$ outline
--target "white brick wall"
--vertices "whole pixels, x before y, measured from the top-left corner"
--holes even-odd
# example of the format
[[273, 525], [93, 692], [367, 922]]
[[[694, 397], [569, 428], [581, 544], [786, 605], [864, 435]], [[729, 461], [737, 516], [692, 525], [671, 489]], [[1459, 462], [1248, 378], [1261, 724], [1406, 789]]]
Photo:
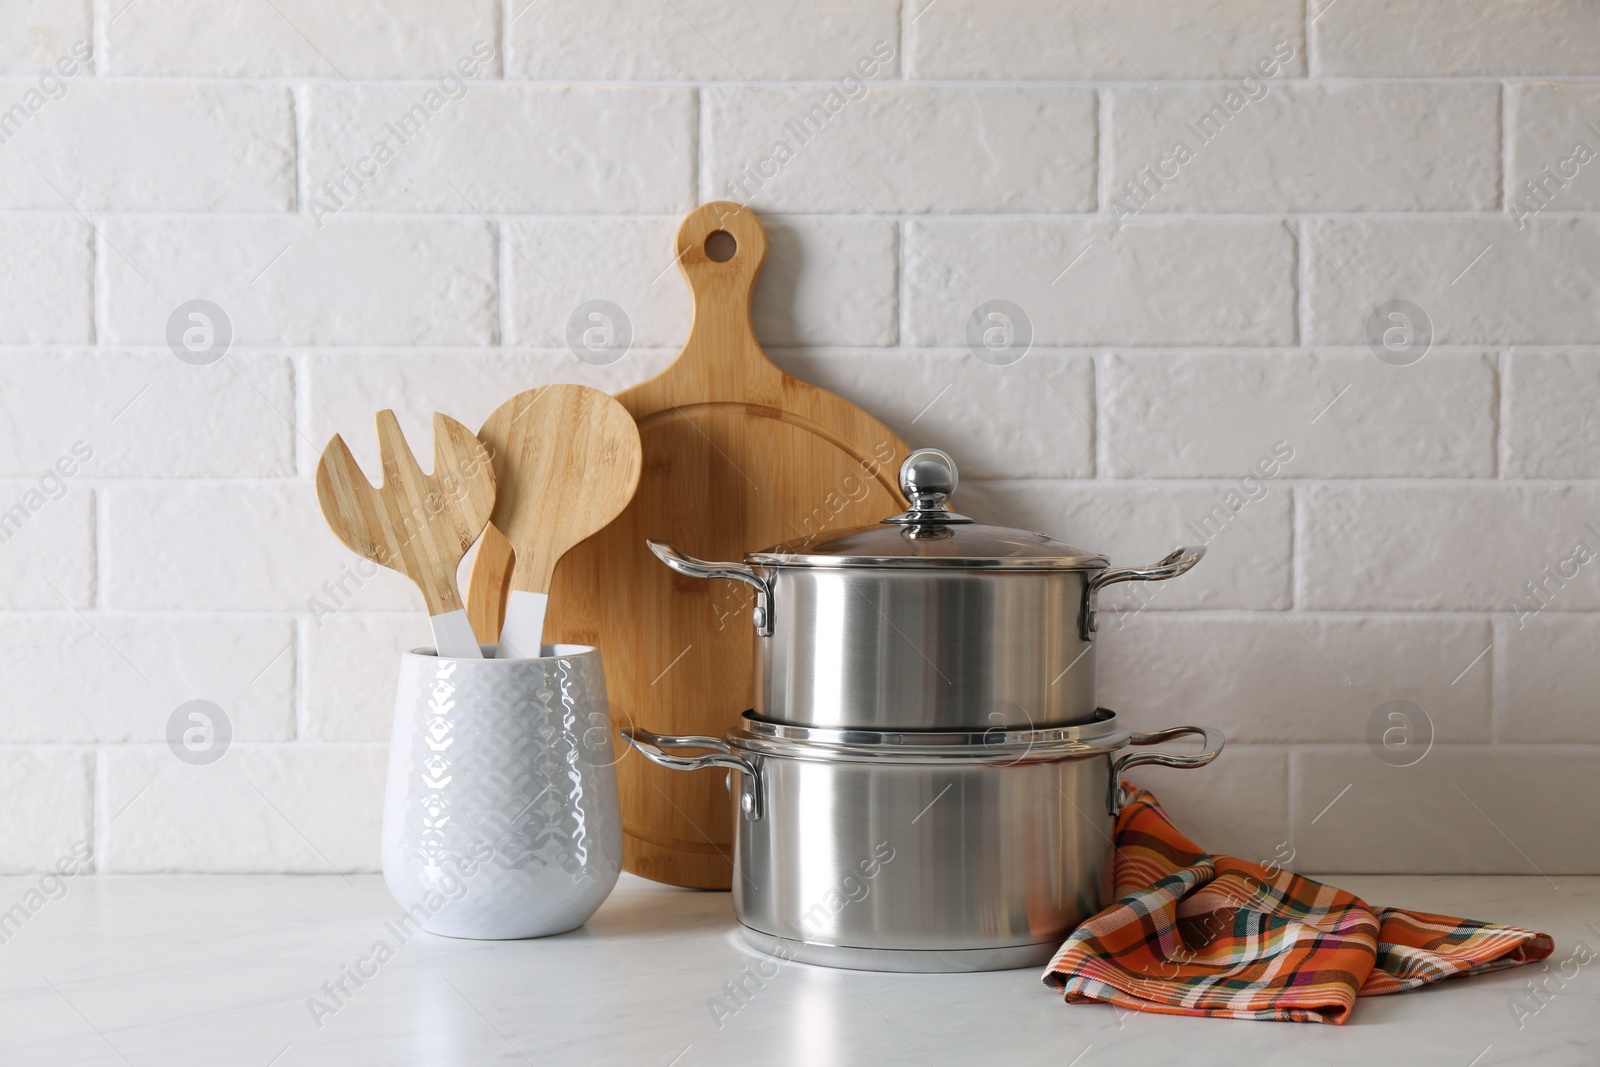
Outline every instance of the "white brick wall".
[[289, 90], [278, 86], [222, 83], [158, 84], [85, 79], [80, 76], [63, 84], [63, 95], [40, 110], [7, 141], [0, 162], [0, 207], [11, 209], [94, 211], [287, 211], [294, 206], [295, 131]]
[[[784, 368], [862, 403], [913, 443], [947, 446], [963, 464], [962, 511], [1042, 529], [1131, 564], [1209, 536], [1208, 559], [1182, 582], [1106, 595], [1102, 697], [1141, 726], [1209, 722], [1230, 733], [1229, 751], [1208, 771], [1147, 776], [1206, 846], [1258, 859], [1292, 843], [1300, 870], [1600, 873], [1593, 807], [1600, 798], [1600, 561], [1600, 488], [1600, 23], [1589, 0], [864, 0], [857, 2], [414, 0], [0, 0], [0, 639], [22, 657], [0, 725], [0, 873], [38, 869], [92, 839], [101, 871], [371, 871], [397, 651], [427, 640], [415, 591], [393, 574], [361, 580], [318, 516], [311, 479], [320, 445], [338, 431], [372, 464], [372, 412], [390, 406], [420, 442], [435, 408], [475, 425], [512, 391], [562, 379], [617, 390], [665, 366], [690, 323], [670, 239], [683, 211], [728, 192], [764, 212], [772, 249], [753, 307], [758, 333]], [[629, 315], [634, 347], [608, 366], [579, 361], [565, 346], [568, 318], [592, 299], [612, 300]], [[174, 709], [198, 698], [224, 710], [233, 746], [209, 767], [178, 761], [164, 742]], [[1366, 740], [1380, 707], [1403, 699], [1425, 711], [1433, 744], [1413, 767], [1384, 763]], [[968, 351], [969, 319], [993, 299], [1022, 307], [1033, 348], [1005, 366]], [[222, 307], [232, 347], [213, 365], [179, 361], [167, 344], [192, 299]], [[1431, 346], [1418, 361], [1368, 345], [1395, 299], [1421, 307]]]
[[500, 16], [495, 0], [453, 0], [448, 6], [425, 0], [361, 0], [332, 4], [311, 0], [234, 0], [221, 10], [204, 0], [158, 0], [132, 8], [123, 0], [95, 0], [96, 50], [102, 53], [108, 72], [123, 75], [232, 78], [298, 76], [343, 79], [408, 78], [441, 70], [469, 51], [474, 41], [493, 41]]

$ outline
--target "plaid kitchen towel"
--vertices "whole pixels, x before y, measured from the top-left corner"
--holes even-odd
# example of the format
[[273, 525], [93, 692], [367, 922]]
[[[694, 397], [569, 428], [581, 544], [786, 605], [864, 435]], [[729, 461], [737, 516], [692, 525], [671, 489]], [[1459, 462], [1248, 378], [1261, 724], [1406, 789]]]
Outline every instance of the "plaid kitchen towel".
[[1278, 868], [1205, 853], [1175, 828], [1150, 792], [1132, 789], [1116, 823], [1115, 904], [1083, 923], [1057, 952], [1043, 981], [1064, 991], [1067, 1002], [1103, 1002], [1155, 1013], [1345, 1023], [1357, 997], [1389, 994], [1454, 977], [1472, 975], [1545, 959], [1554, 949], [1549, 935], [1512, 927], [1391, 908], [1374, 909], [1352, 894]]

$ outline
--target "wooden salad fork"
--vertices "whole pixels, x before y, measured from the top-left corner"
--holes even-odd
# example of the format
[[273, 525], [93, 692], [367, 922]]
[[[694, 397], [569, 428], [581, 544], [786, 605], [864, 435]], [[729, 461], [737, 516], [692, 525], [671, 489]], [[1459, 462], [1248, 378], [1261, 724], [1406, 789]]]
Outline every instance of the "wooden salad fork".
[[340, 435], [334, 435], [322, 454], [315, 481], [323, 516], [337, 537], [356, 554], [409, 577], [421, 590], [430, 618], [437, 652], [441, 657], [482, 658], [482, 651], [472, 631], [457, 587], [456, 574], [462, 557], [483, 531], [494, 508], [495, 476], [488, 448], [464, 425], [438, 412], [433, 415], [434, 453], [433, 472], [425, 476], [405, 440], [392, 409], [375, 415], [383, 478], [382, 488], [371, 485]]

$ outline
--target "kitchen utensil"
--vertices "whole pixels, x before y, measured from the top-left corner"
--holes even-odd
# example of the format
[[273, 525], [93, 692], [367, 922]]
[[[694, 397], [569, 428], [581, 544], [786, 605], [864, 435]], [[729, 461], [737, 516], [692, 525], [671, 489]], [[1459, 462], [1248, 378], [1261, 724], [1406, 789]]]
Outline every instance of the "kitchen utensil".
[[[752, 546], [871, 521], [902, 506], [892, 474], [907, 448], [891, 431], [846, 401], [779, 371], [763, 354], [749, 325], [749, 295], [766, 253], [766, 237], [753, 211], [722, 201], [695, 209], [677, 231], [676, 250], [696, 307], [690, 334], [678, 359], [658, 376], [617, 395], [639, 425], [646, 467], [633, 501], [611, 525], [562, 557], [551, 585], [546, 639], [604, 645], [615, 718], [671, 734], [722, 733], [753, 705], [752, 634], [741, 618], [750, 611], [750, 596], [732, 584], [683, 581], [658, 564], [645, 545], [647, 539], [664, 540], [708, 558], [738, 558]], [[731, 874], [730, 799], [719, 782], [666, 774], [642, 759], [620, 764], [626, 870], [663, 882], [702, 888], [727, 888]], [[493, 620], [505, 559], [504, 548], [486, 537], [472, 579], [480, 633]]]
[[[734, 909], [748, 941], [758, 949], [805, 962], [862, 969], [928, 972], [982, 970], [1043, 965], [1075, 926], [1110, 902], [1113, 851], [1111, 833], [1123, 772], [1142, 763], [1189, 768], [1208, 765], [1224, 747], [1223, 735], [1209, 728], [1185, 727], [1133, 735], [1103, 708], [1088, 723], [1040, 730], [934, 731], [832, 730], [769, 723], [749, 715], [723, 738], [654, 735], [635, 726], [622, 733], [651, 762], [679, 771], [718, 767], [735, 773], [741, 813], [736, 819]], [[1203, 735], [1205, 750], [1193, 754], [1123, 749], [1160, 743], [1185, 734]], [[710, 749], [701, 755], [674, 755], [668, 749]]]
[[953, 460], [943, 451], [922, 448], [906, 458], [899, 475], [911, 509], [869, 526], [826, 532], [744, 555], [744, 563], [706, 562], [655, 540], [649, 547], [671, 569], [681, 575], [739, 581], [756, 590], [755, 713], [762, 718], [802, 726], [878, 729], [1016, 729], [1086, 722], [1096, 713], [1095, 631], [1098, 591], [1117, 582], [1163, 580], [1183, 574], [1204, 556], [1203, 546], [1183, 548], [1147, 567], [1109, 568], [1107, 558], [1039, 533], [979, 524], [947, 507], [959, 477]]
[[501, 658], [539, 655], [548, 593], [554, 565], [568, 550], [612, 521], [630, 500], [638, 483], [642, 463], [639, 432], [626, 408], [604, 392], [580, 385], [560, 384], [523, 391], [495, 409], [479, 433], [492, 455], [498, 491], [491, 521], [514, 550], [514, 573], [497, 652]]
[[341, 436], [335, 434], [321, 455], [315, 483], [323, 516], [337, 537], [355, 553], [407, 576], [422, 590], [439, 656], [481, 659], [481, 652], [460, 599], [455, 576], [461, 559], [486, 525], [495, 500], [495, 477], [486, 448], [465, 426], [438, 412], [433, 415], [434, 445], [433, 474], [424, 475], [403, 436], [392, 409], [375, 415], [384, 484], [376, 489], [361, 470]]
[[543, 657], [451, 662], [419, 649], [402, 656], [390, 753], [382, 836], [382, 867], [387, 885], [399, 903], [424, 929], [447, 936], [498, 939], [542, 936], [567, 931], [585, 922], [611, 891], [621, 871], [621, 826], [601, 653], [587, 646], [546, 646]]

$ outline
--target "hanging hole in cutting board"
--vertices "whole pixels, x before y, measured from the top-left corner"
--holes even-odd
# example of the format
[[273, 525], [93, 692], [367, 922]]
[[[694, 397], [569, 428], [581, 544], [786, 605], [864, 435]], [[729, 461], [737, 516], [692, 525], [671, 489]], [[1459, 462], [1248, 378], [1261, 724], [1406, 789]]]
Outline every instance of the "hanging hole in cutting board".
[[735, 254], [737, 250], [737, 242], [732, 234], [724, 230], [716, 230], [709, 234], [704, 243], [704, 250], [709, 259], [714, 262], [721, 263], [729, 261]]

